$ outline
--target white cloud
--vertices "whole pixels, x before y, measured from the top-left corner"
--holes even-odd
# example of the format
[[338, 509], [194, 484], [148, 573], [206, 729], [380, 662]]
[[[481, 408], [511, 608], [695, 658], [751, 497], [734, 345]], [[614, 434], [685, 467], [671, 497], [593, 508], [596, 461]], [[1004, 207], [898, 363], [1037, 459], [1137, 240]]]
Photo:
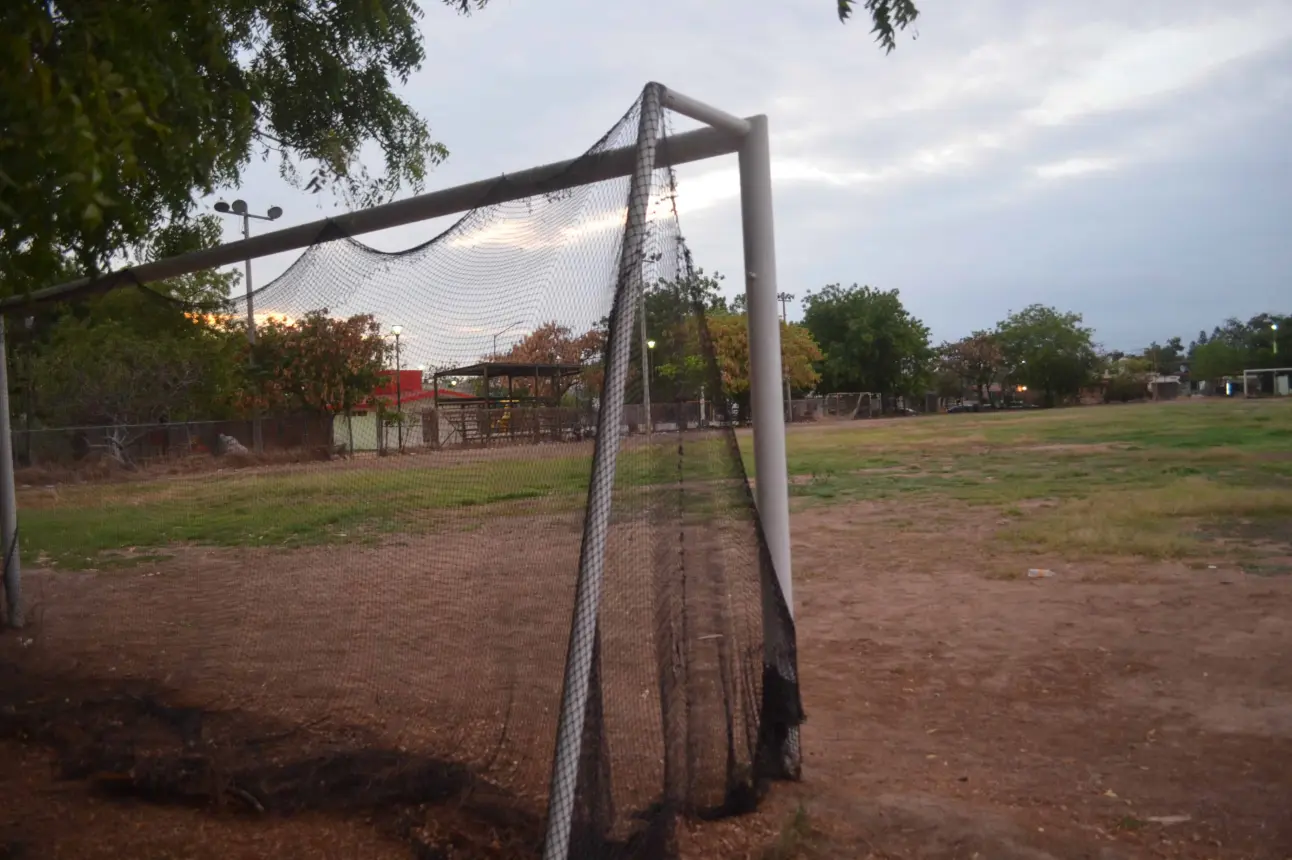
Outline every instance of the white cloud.
[[1033, 168], [1033, 172], [1039, 179], [1066, 179], [1096, 173], [1107, 172], [1115, 169], [1120, 166], [1122, 160], [1112, 157], [1076, 157], [1040, 165]]
[[[1276, 144], [1290, 133], [1280, 114], [1292, 99], [1292, 4], [1284, 0], [1082, 0], [974, 0], [921, 0], [920, 37], [887, 56], [874, 47], [862, 20], [840, 27], [821, 0], [663, 0], [645, 17], [599, 0], [552, 0], [543, 4], [497, 4], [468, 20], [427, 11], [428, 64], [405, 93], [454, 153], [430, 181], [439, 188], [571, 156], [599, 137], [649, 78], [732, 112], [770, 114], [782, 283], [877, 282], [928, 301], [921, 310], [940, 336], [1000, 317], [992, 302], [1063, 301], [1048, 289], [1067, 276], [1072, 294], [1091, 302], [1126, 272], [1139, 271], [1136, 282], [1117, 286], [1119, 303], [1154, 284], [1184, 297], [1204, 267], [1180, 263], [1198, 244], [1190, 225], [1203, 220], [1209, 234], [1260, 209], [1289, 205], [1270, 191], [1288, 163]], [[678, 209], [697, 262], [709, 271], [740, 272], [739, 187], [734, 157], [679, 167]], [[536, 235], [529, 225], [494, 224], [457, 239], [458, 247], [542, 248], [585, 241], [600, 265], [625, 217], [621, 207], [600, 207]], [[1287, 222], [1282, 209], [1261, 216], [1208, 255], [1231, 276], [1271, 296], [1285, 295], [1286, 244], [1263, 225]], [[1113, 274], [1100, 278], [1093, 265], [1054, 271], [1055, 251], [1020, 256], [1019, 248], [1062, 246], [1062, 231], [1080, 231], [1082, 244], [1099, 239], [1110, 212], [1123, 216], [1145, 237], [1123, 242], [1101, 262]], [[256, 164], [247, 182], [305, 221], [314, 201], [282, 189], [272, 171]], [[443, 323], [490, 329], [494, 307], [480, 294], [458, 289], [452, 300], [473, 307]], [[363, 238], [388, 250], [410, 247], [433, 236], [432, 225], [418, 224]], [[969, 292], [1015, 282], [1018, 294], [982, 297], [984, 321], [947, 310]], [[528, 298], [522, 314], [535, 320], [568, 313], [558, 299]], [[469, 351], [488, 335], [446, 332], [452, 352]], [[582, 245], [561, 258], [580, 261], [577, 276], [589, 279]], [[1000, 223], [1012, 219], [1007, 248], [995, 248]], [[257, 283], [264, 283], [279, 261], [256, 263]], [[1198, 301], [1184, 300], [1178, 307], [1200, 307], [1213, 289], [1197, 286]], [[1085, 222], [1072, 215], [1073, 200], [1090, 202]], [[510, 305], [497, 311], [499, 328], [514, 319]], [[467, 83], [450, 85], [467, 66], [474, 70]]]
[[1199, 83], [1231, 62], [1259, 54], [1292, 37], [1292, 15], [1268, 7], [1258, 13], [1208, 19], [1150, 31], [1125, 30], [1114, 33], [1102, 26], [1093, 29], [1109, 39], [1102, 50], [1082, 62], [1074, 72], [1056, 83], [1026, 116], [1031, 125], [1048, 126], [1076, 122], [1092, 114], [1140, 106], [1155, 98], [1179, 92]]

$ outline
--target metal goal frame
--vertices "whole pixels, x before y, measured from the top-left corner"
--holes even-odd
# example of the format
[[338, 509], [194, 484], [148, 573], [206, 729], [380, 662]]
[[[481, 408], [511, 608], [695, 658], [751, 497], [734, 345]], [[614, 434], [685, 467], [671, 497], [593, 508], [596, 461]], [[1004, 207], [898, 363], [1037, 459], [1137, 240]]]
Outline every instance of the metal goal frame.
[[[780, 599], [793, 612], [785, 425], [768, 120], [764, 114], [740, 118], [653, 82], [643, 90], [639, 133], [636, 145], [505, 174], [503, 183], [493, 177], [188, 253], [0, 300], [0, 313], [109, 291], [121, 286], [152, 282], [308, 247], [318, 243], [404, 225], [625, 176], [632, 178], [616, 302], [619, 307], [639, 307], [644, 288], [640, 254], [629, 253], [628, 244], [643, 233], [653, 170], [733, 154], [738, 155], [744, 268], [750, 350], [750, 382], [756, 475], [755, 503], [780, 595], [764, 585], [764, 654], [775, 663], [783, 638], [774, 610]], [[606, 359], [606, 378], [589, 499], [553, 767], [544, 858], [562, 860], [568, 852], [578, 761], [593, 658], [590, 644], [596, 630], [610, 504], [593, 504], [598, 498], [608, 501], [613, 483], [634, 313], [618, 313], [611, 342], [619, 346]], [[7, 621], [12, 628], [24, 625], [14, 468], [3, 324], [0, 320], [0, 538], [3, 542]], [[663, 109], [703, 123], [704, 128], [669, 137], [660, 147]], [[780, 754], [785, 773], [799, 773], [798, 732], [791, 731]], [[779, 667], [793, 677], [797, 667]]]

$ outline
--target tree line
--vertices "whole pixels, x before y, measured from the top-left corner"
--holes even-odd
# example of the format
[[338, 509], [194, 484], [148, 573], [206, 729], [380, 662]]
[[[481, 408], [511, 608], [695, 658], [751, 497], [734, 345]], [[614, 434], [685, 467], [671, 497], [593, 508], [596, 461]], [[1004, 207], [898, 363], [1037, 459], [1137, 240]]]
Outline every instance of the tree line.
[[[254, 345], [228, 297], [238, 284], [238, 273], [207, 271], [143, 288], [125, 288], [88, 300], [36, 311], [12, 330], [11, 401], [26, 427], [103, 425], [117, 427], [240, 418], [253, 414], [344, 414], [369, 401], [391, 359], [390, 343], [371, 313], [336, 319], [323, 307], [292, 320], [271, 317], [258, 325]], [[1070, 401], [1097, 382], [1108, 400], [1143, 396], [1147, 375], [1188, 373], [1195, 380], [1214, 380], [1277, 363], [1276, 346], [1292, 357], [1288, 316], [1264, 313], [1247, 320], [1228, 319], [1185, 345], [1179, 336], [1132, 353], [1102, 350], [1080, 314], [1036, 304], [1008, 314], [994, 327], [935, 345], [928, 327], [905, 307], [897, 290], [835, 283], [805, 295], [801, 321], [781, 323], [783, 369], [792, 396], [867, 391], [891, 403], [900, 397], [967, 397], [983, 402], [1025, 390], [1046, 407]], [[743, 296], [730, 301], [722, 293], [722, 276], [700, 273], [649, 285], [643, 296], [653, 402], [727, 397], [747, 415], [750, 385], [748, 327]], [[582, 332], [549, 320], [492, 360], [523, 363], [560, 363], [584, 367], [580, 375], [539, 383], [559, 390], [530, 391], [530, 379], [516, 379], [515, 394], [593, 401], [600, 389], [607, 319]], [[213, 215], [164, 229], [133, 251], [141, 262], [213, 244], [220, 232]], [[635, 325], [630, 384], [641, 390], [639, 327]]]
[[[1081, 314], [1037, 303], [1009, 313], [992, 328], [975, 331], [959, 339], [934, 344], [929, 328], [903, 305], [898, 289], [884, 290], [869, 286], [832, 284], [806, 294], [801, 321], [782, 324], [782, 365], [793, 396], [845, 392], [878, 394], [888, 403], [933, 392], [944, 398], [972, 398], [981, 402], [1028, 393], [1044, 407], [1075, 401], [1087, 387], [1097, 386], [1105, 400], [1143, 398], [1151, 375], [1183, 375], [1194, 380], [1215, 381], [1250, 368], [1273, 366], [1278, 353], [1292, 357], [1288, 315], [1262, 313], [1246, 321], [1230, 318], [1185, 346], [1181, 338], [1170, 338], [1165, 345], [1154, 342], [1134, 353], [1103, 349]], [[705, 377], [692, 309], [701, 310], [725, 394], [746, 406], [749, 387], [747, 326], [743, 296], [729, 302], [721, 293], [721, 277], [702, 274], [653, 286], [645, 297], [647, 328], [656, 345], [652, 352], [652, 389], [658, 400], [698, 398]]]

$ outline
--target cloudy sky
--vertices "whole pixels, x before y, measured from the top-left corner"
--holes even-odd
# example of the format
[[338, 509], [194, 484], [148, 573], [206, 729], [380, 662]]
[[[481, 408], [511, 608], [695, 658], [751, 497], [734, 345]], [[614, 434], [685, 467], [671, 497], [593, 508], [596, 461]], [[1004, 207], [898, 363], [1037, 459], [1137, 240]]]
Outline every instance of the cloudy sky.
[[[887, 57], [872, 42], [865, 19], [840, 26], [830, 0], [660, 0], [608, 3], [603, 0], [498, 0], [466, 19], [428, 0], [423, 24], [429, 60], [403, 92], [452, 153], [427, 183], [429, 190], [571, 157], [601, 137], [651, 79], [740, 115], [770, 115], [780, 285], [798, 295], [836, 281], [899, 289], [907, 307], [930, 326], [936, 340], [956, 338], [1036, 301], [1080, 312], [1108, 348], [1132, 349], [1176, 334], [1188, 339], [1228, 316], [1292, 310], [1292, 8], [1288, 0], [1139, 0], [920, 0], [920, 25]], [[728, 274], [728, 289], [738, 289], [741, 253], [735, 156], [679, 169], [682, 229], [701, 266]], [[260, 210], [275, 203], [286, 210], [282, 225], [315, 220], [338, 211], [331, 200], [297, 192], [278, 179], [274, 165], [256, 162], [238, 193]], [[445, 226], [434, 222], [365, 237], [375, 247], [394, 250], [422, 243]], [[260, 284], [290, 265], [291, 255], [256, 262]]]

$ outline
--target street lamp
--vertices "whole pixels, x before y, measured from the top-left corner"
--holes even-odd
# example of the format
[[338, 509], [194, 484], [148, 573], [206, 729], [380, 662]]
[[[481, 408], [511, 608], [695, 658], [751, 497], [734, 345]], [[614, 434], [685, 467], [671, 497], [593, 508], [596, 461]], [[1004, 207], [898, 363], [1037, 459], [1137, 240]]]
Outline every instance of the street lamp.
[[499, 336], [507, 332], [521, 324], [521, 321], [517, 321], [507, 326], [497, 333], [493, 335], [493, 346], [492, 357], [496, 359], [498, 355], [497, 345]]
[[[276, 206], [270, 206], [265, 215], [259, 215], [251, 213], [246, 202], [236, 198], [231, 205], [223, 201], [219, 201], [214, 204], [215, 211], [222, 214], [233, 214], [242, 218], [244, 242], [250, 238], [250, 220], [254, 218], [260, 220], [273, 221], [282, 216], [283, 210]], [[245, 261], [246, 298], [247, 310], [247, 330], [248, 342], [254, 345], [256, 341], [256, 328], [254, 316], [251, 258], [249, 255]], [[257, 454], [263, 453], [263, 441], [261, 417], [257, 406], [253, 411], [253, 447]]]
[[644, 355], [645, 363], [643, 378], [643, 403], [646, 414], [646, 430], [648, 438], [653, 428], [653, 417], [651, 413], [650, 383], [651, 377], [651, 363], [650, 352], [656, 347], [656, 341], [648, 338], [645, 342], [647, 349]]
[[1273, 350], [1273, 355], [1277, 356], [1278, 350], [1277, 334], [1279, 327], [1278, 323], [1271, 323]]
[[402, 426], [403, 422], [402, 407], [402, 383], [400, 345], [400, 338], [402, 331], [402, 325], [393, 325], [391, 331], [395, 340], [395, 374], [398, 422], [397, 427], [397, 437], [399, 452], [403, 452], [403, 441]]
[[[793, 422], [791, 386], [788, 369], [783, 360], [782, 365], [785, 394], [786, 422]], [[782, 324], [787, 326], [787, 303], [796, 299], [795, 295], [785, 292], [779, 292], [776, 297], [782, 306]]]

